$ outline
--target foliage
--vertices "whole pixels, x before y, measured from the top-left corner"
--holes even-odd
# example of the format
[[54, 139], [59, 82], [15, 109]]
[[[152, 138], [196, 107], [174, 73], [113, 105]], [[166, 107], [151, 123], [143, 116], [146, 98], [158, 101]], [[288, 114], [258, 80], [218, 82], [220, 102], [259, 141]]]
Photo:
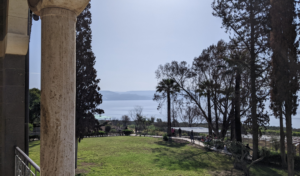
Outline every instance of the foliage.
[[41, 92], [40, 90], [36, 88], [33, 88], [29, 90], [29, 123], [33, 124], [34, 123], [40, 123], [40, 110], [41, 112], [40, 105], [40, 100]]
[[262, 147], [259, 151], [259, 156], [262, 157], [266, 157], [270, 156], [271, 152], [270, 151], [267, 147]]
[[280, 144], [277, 138], [275, 137], [271, 137], [271, 139], [272, 147], [276, 150], [274, 151], [278, 151], [278, 150], [280, 146]]
[[131, 133], [132, 135], [133, 131], [131, 130], [125, 129], [127, 130], [123, 130], [123, 132], [126, 136], [130, 136]]
[[[175, 81], [181, 90], [176, 101], [188, 102], [192, 105], [196, 106], [200, 114], [199, 116], [203, 117], [207, 122], [210, 127], [218, 137], [224, 137], [230, 125], [230, 120], [233, 113], [232, 97], [233, 89], [233, 75], [220, 76], [226, 67], [218, 67], [218, 66], [227, 64], [223, 58], [228, 56], [229, 52], [227, 43], [221, 40], [216, 45], [212, 45], [202, 51], [201, 55], [194, 59], [192, 66], [188, 65], [186, 61], [179, 62], [175, 61], [161, 65], [159, 67], [156, 71], [156, 77], [159, 79], [163, 79], [167, 78]], [[223, 122], [220, 134], [218, 123], [219, 120]], [[213, 125], [213, 116], [215, 116], [214, 122], [215, 120], [216, 125]], [[204, 97], [206, 97], [206, 103], [203, 103]], [[208, 107], [214, 107], [212, 108], [206, 108]]]
[[113, 129], [110, 130], [111, 133], [117, 133], [117, 130], [113, 128]]
[[122, 120], [125, 126], [127, 126], [127, 124], [130, 120], [129, 116], [127, 115], [123, 115], [122, 118]]
[[28, 127], [30, 132], [34, 131], [33, 130], [33, 124], [29, 123]]
[[263, 152], [261, 154], [260, 158], [256, 159], [258, 160], [253, 160], [249, 165], [247, 157], [249, 156], [250, 150], [250, 149], [243, 145], [243, 143], [236, 141], [227, 141], [225, 143], [229, 152], [231, 153], [235, 160], [234, 161], [234, 167], [237, 169], [243, 170], [245, 176], [250, 176], [250, 167], [254, 165], [256, 163], [262, 160], [266, 155], [267, 153], [264, 149]]
[[273, 111], [276, 117], [279, 117], [281, 129], [281, 154], [284, 165], [285, 165], [285, 147], [283, 129], [283, 115], [285, 116], [286, 124], [287, 152], [288, 174], [290, 175], [294, 175], [294, 161], [292, 131], [292, 115], [297, 114], [298, 102], [299, 81], [300, 77], [299, 60], [299, 42], [298, 31], [300, 26], [299, 19], [299, 1], [289, 0], [278, 0], [276, 1], [271, 1], [272, 7], [270, 11], [272, 30], [270, 34], [270, 42], [273, 54], [272, 57], [272, 69], [270, 75], [271, 81], [270, 85], [271, 89], [271, 105], [270, 107]]
[[106, 132], [99, 130], [101, 131], [98, 131], [100, 135], [102, 135], [106, 134]]
[[168, 135], [165, 133], [163, 136], [163, 140], [166, 141], [168, 141]]
[[203, 142], [204, 144], [204, 148], [208, 151], [212, 150], [211, 149], [214, 145], [213, 141], [209, 141], [211, 142]]
[[268, 85], [268, 78], [267, 73], [269, 65], [268, 59], [268, 55], [270, 51], [269, 40], [269, 33], [271, 29], [270, 22], [270, 0], [214, 0], [212, 4], [213, 11], [213, 15], [222, 19], [222, 25], [226, 30], [226, 32], [233, 32], [231, 38], [231, 42], [235, 48], [241, 48], [248, 51], [250, 55], [250, 59], [248, 64], [250, 72], [249, 79], [250, 77], [250, 96], [248, 99], [251, 109], [251, 113], [248, 114], [248, 118], [245, 122], [249, 128], [252, 128], [253, 138], [253, 159], [256, 160], [258, 156], [258, 132], [259, 126], [265, 126], [269, 121], [269, 117], [265, 110], [265, 104], [264, 102], [269, 93], [267, 89]]
[[105, 131], [106, 133], [110, 132], [111, 128], [111, 126], [110, 125], [106, 125], [105, 127]]
[[168, 126], [168, 130], [167, 128], [168, 135], [171, 135], [171, 97], [172, 95], [173, 99], [176, 99], [176, 95], [180, 92], [180, 88], [176, 81], [173, 79], [168, 78], [166, 79], [162, 79], [158, 84], [156, 87], [156, 92], [153, 99], [154, 101], [158, 101], [159, 103], [158, 109], [160, 109], [166, 100], [167, 100], [167, 108]]
[[101, 79], [97, 79], [97, 72], [94, 67], [96, 59], [94, 54], [92, 50], [91, 42], [92, 42], [91, 28], [90, 26], [92, 22], [90, 10], [91, 4], [89, 3], [83, 11], [77, 18], [76, 29], [76, 138], [80, 141], [84, 136], [87, 133], [91, 130], [95, 131], [99, 130], [99, 121], [95, 118], [94, 114], [101, 114], [105, 112], [98, 107], [102, 102], [102, 95], [99, 93], [100, 89], [99, 84]]

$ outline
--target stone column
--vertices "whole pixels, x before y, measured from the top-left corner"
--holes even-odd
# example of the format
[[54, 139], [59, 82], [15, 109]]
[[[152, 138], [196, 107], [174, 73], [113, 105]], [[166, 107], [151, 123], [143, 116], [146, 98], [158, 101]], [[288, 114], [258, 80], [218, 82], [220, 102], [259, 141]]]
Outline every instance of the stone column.
[[90, 0], [42, 0], [38, 1], [34, 0], [28, 0], [28, 4], [34, 13], [41, 16], [42, 26], [42, 38], [41, 87], [41, 139], [40, 160], [41, 176], [48, 176], [59, 175], [64, 176], [75, 176], [75, 116], [76, 72], [76, 18], [86, 6]]

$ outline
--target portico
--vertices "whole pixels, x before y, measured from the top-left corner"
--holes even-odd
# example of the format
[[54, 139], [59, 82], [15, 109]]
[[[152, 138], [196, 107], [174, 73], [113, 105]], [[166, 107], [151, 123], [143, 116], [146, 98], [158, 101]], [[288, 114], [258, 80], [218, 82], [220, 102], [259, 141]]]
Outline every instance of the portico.
[[89, 0], [28, 0], [28, 4], [33, 13], [41, 17], [42, 25], [42, 33], [41, 80], [41, 156], [40, 161], [41, 175], [68, 175], [72, 176], [75, 175], [75, 121], [76, 67], [76, 30], [75, 28], [77, 16], [81, 13], [89, 2]]

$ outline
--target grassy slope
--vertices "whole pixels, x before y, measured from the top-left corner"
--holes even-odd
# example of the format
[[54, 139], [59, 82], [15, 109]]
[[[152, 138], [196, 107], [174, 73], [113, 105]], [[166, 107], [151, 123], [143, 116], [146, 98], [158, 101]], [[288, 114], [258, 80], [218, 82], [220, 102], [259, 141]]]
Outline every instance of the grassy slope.
[[[193, 147], [187, 144], [183, 144], [175, 143], [171, 144], [164, 142], [160, 139], [144, 137], [103, 137], [101, 138], [86, 138], [79, 144], [78, 163], [78, 167], [77, 171], [86, 173], [90, 176], [107, 175], [168, 175], [220, 175], [225, 173], [230, 174], [233, 166], [232, 161], [226, 156], [212, 152], [206, 152], [205, 150]], [[256, 166], [250, 171], [255, 175], [287, 175], [285, 171], [262, 166]], [[39, 141], [30, 143], [30, 156], [39, 166]]]

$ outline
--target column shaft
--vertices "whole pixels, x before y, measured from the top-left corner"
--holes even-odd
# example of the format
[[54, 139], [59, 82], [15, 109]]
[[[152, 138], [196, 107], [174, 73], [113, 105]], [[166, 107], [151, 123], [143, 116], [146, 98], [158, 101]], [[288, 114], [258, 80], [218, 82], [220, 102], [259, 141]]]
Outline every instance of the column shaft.
[[41, 11], [42, 29], [42, 52], [41, 75], [41, 149], [40, 160], [41, 174], [44, 176], [52, 176], [56, 175], [67, 176], [75, 176], [75, 170], [74, 166], [75, 160], [75, 104], [76, 82], [76, 37], [75, 28], [77, 15], [73, 12], [69, 10], [61, 8], [46, 8]]

